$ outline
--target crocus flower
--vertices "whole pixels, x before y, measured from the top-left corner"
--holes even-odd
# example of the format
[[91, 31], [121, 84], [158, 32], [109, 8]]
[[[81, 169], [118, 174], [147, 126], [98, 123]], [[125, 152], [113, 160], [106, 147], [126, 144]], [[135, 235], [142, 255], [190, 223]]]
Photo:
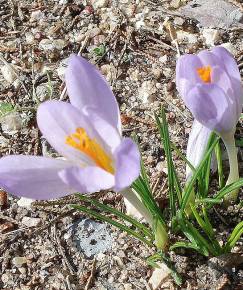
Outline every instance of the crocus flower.
[[126, 189], [138, 177], [140, 170], [140, 155], [136, 144], [129, 138], [122, 138], [120, 117], [117, 102], [109, 86], [102, 76], [94, 66], [81, 57], [72, 55], [69, 60], [68, 67], [65, 75], [67, 90], [72, 104], [60, 101], [48, 101], [41, 104], [37, 112], [37, 123], [43, 135], [54, 149], [64, 158], [58, 159], [36, 156], [13, 155], [0, 158], [0, 185], [12, 194], [38, 200], [58, 198], [76, 192], [89, 193], [107, 189], [113, 189], [118, 192]]
[[[197, 55], [188, 54], [181, 56], [178, 60], [176, 68], [176, 78], [177, 88], [186, 105], [190, 110], [197, 121], [210, 130], [214, 131], [221, 136], [226, 146], [229, 157], [230, 165], [230, 172], [227, 183], [228, 184], [236, 181], [239, 177], [237, 157], [237, 152], [235, 146], [234, 136], [236, 125], [242, 112], [243, 98], [243, 91], [240, 74], [236, 62], [231, 54], [227, 50], [222, 47], [216, 47], [209, 51], [203, 50]], [[235, 199], [237, 195], [235, 191], [230, 198]]]
[[178, 90], [185, 103], [192, 113], [196, 120], [208, 128], [222, 134], [234, 130], [242, 111], [243, 97], [243, 91], [240, 74], [236, 63], [233, 57], [227, 50], [222, 47], [216, 47], [209, 51], [202, 51], [196, 55], [188, 54], [181, 56], [178, 60], [176, 68], [176, 81]]

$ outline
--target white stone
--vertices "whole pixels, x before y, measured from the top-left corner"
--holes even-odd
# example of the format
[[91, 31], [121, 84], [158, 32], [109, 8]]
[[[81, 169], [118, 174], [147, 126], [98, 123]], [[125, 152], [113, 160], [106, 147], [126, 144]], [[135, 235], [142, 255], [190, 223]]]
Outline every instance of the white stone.
[[148, 80], [149, 81], [144, 81], [138, 91], [138, 96], [144, 104], [149, 102], [149, 98], [152, 94], [156, 93], [156, 86], [154, 81]]
[[220, 40], [220, 35], [219, 30], [216, 29], [206, 28], [204, 30], [203, 28], [202, 34], [204, 38], [207, 45], [210, 46], [214, 46], [214, 44]]
[[109, 1], [107, 0], [91, 0], [92, 5], [94, 9], [104, 8], [107, 7]]
[[35, 41], [34, 35], [30, 32], [26, 32], [25, 35], [27, 45], [28, 44], [33, 44]]
[[22, 223], [22, 224], [28, 227], [34, 227], [38, 226], [41, 222], [41, 219], [40, 218], [24, 217], [23, 216]]
[[133, 290], [134, 289], [131, 284], [124, 284], [124, 290]]
[[44, 12], [40, 11], [42, 10], [36, 10], [38, 11], [33, 11], [31, 14], [30, 18], [30, 22], [38, 21], [44, 18], [45, 16]]
[[1, 68], [1, 72], [5, 80], [10, 84], [11, 84], [15, 81], [17, 77], [10, 65], [3, 65]]
[[0, 118], [0, 123], [2, 127], [3, 132], [10, 134], [13, 134], [20, 130], [21, 130], [22, 126], [22, 119], [19, 113], [15, 112], [11, 112], [4, 116], [5, 117]]
[[168, 61], [168, 57], [165, 53], [165, 55], [161, 56], [159, 59], [160, 62], [164, 64], [165, 63]]
[[13, 265], [15, 265], [17, 267], [21, 267], [22, 265], [27, 263], [27, 261], [26, 257], [14, 257], [12, 261]]
[[57, 73], [59, 77], [63, 82], [64, 80], [65, 72], [67, 67], [68, 61], [69, 58], [65, 58], [65, 59], [61, 61], [57, 69]]
[[55, 49], [60, 50], [62, 50], [65, 46], [66, 44], [64, 40], [60, 39], [51, 40], [49, 39], [42, 39], [39, 44], [39, 48], [45, 51], [51, 51]]
[[36, 200], [33, 199], [22, 197], [17, 201], [17, 203], [19, 207], [23, 207], [28, 209], [31, 208], [31, 204]]
[[159, 288], [162, 284], [169, 276], [171, 272], [171, 270], [163, 263], [157, 263], [160, 267], [161, 268], [156, 268], [153, 272], [152, 276], [150, 278], [148, 283], [150, 286], [152, 290], [154, 290], [159, 289]]
[[178, 30], [177, 33], [177, 39], [179, 43], [186, 42], [190, 43], [191, 44], [196, 44], [198, 41], [198, 36], [197, 34], [193, 34], [182, 30]]

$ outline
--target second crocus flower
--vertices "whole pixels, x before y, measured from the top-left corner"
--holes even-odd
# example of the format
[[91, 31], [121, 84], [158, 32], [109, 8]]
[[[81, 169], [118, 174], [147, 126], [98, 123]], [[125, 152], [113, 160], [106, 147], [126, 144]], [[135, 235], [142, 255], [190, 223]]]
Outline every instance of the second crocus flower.
[[[204, 50], [196, 55], [188, 54], [181, 56], [178, 60], [176, 68], [176, 81], [178, 90], [185, 103], [190, 110], [197, 121], [208, 129], [216, 132], [220, 135], [224, 142], [229, 156], [230, 166], [230, 172], [227, 183], [227, 185], [237, 180], [239, 176], [237, 157], [237, 151], [235, 146], [234, 135], [237, 123], [242, 112], [243, 96], [243, 90], [239, 70], [236, 62], [231, 54], [227, 50], [222, 47], [215, 47], [210, 51]], [[237, 196], [237, 192], [233, 192], [225, 199], [231, 199], [235, 200]], [[205, 133], [206, 128], [203, 132]]]

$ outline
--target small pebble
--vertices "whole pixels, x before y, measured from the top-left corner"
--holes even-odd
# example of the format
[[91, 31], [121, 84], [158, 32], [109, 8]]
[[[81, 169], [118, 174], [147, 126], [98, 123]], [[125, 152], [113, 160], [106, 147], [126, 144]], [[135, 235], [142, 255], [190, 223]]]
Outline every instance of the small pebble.
[[14, 257], [12, 261], [13, 265], [17, 267], [21, 267], [23, 265], [27, 263], [27, 261], [26, 257]]

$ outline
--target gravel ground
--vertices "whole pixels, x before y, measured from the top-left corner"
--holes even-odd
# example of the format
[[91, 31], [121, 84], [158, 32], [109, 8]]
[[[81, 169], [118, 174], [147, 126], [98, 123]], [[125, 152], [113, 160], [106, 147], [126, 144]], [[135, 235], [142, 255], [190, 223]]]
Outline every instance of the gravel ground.
[[[66, 59], [72, 53], [79, 53], [96, 64], [110, 83], [120, 105], [124, 134], [129, 136], [135, 132], [138, 137], [156, 198], [162, 208], [166, 206], [166, 192], [167, 168], [153, 116], [154, 112], [158, 112], [162, 103], [166, 111], [172, 141], [184, 152], [192, 122], [192, 117], [186, 109], [175, 88], [175, 66], [177, 54], [192, 53], [216, 45], [223, 45], [235, 56], [242, 74], [243, 62], [243, 8], [239, 1], [187, 1], [183, 0], [161, 1], [104, 0], [76, 1], [28, 1], [0, 0], [0, 139], [1, 155], [12, 154], [29, 154], [51, 156], [56, 155], [39, 133], [36, 122], [36, 109], [39, 103], [49, 99], [68, 100], [63, 81]], [[145, 258], [152, 254], [153, 250], [146, 247], [139, 242], [114, 228], [91, 220], [79, 213], [75, 212], [66, 206], [72, 197], [51, 203], [35, 203], [32, 207], [20, 206], [17, 199], [0, 190], [0, 274], [0, 289], [28, 290], [33, 289], [94, 289], [114, 289], [120, 290], [151, 289], [148, 282], [153, 270], [145, 263]], [[222, 258], [207, 259], [191, 252], [171, 253], [171, 258], [184, 280], [183, 289], [242, 289], [243, 266], [242, 255], [242, 242], [238, 242], [232, 255]], [[212, 216], [219, 233], [219, 239], [223, 240], [242, 217], [242, 209], [236, 205], [223, 212], [212, 211]], [[124, 210], [122, 196], [112, 193], [95, 194], [100, 200], [119, 209]], [[179, 178], [183, 181], [185, 177], [185, 165], [175, 156]], [[172, 279], [168, 278], [159, 289], [177, 289]], [[241, 177], [243, 172], [243, 150], [239, 149]], [[242, 123], [237, 126], [237, 139], [243, 136]]]

